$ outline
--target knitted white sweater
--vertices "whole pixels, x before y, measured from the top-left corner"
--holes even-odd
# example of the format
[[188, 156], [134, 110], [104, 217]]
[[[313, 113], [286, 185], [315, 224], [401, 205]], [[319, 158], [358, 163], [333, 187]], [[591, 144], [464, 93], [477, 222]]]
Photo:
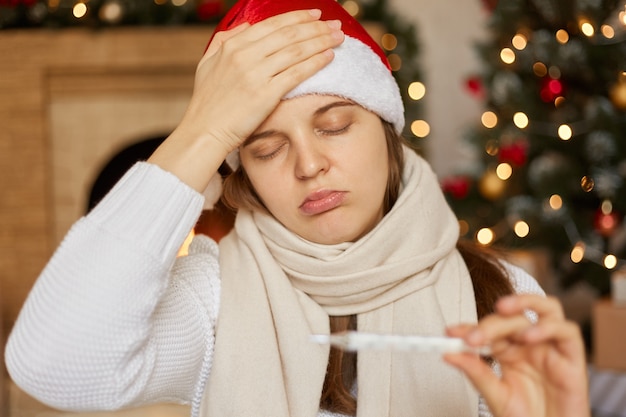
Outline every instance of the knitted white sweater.
[[[110, 410], [156, 402], [174, 402], [191, 404], [192, 416], [197, 416], [199, 403], [210, 375], [220, 291], [218, 247], [209, 237], [197, 236], [192, 243], [189, 256], [176, 259], [177, 251], [201, 214], [203, 197], [170, 174], [149, 163], [137, 163], [91, 213], [75, 223], [34, 285], [8, 341], [6, 352], [7, 367], [13, 380], [28, 393], [50, 406], [67, 410]], [[536, 281], [522, 270], [508, 265], [516, 292], [543, 293]], [[490, 415], [482, 401], [479, 409], [481, 417]], [[319, 417], [332, 415], [321, 411]]]

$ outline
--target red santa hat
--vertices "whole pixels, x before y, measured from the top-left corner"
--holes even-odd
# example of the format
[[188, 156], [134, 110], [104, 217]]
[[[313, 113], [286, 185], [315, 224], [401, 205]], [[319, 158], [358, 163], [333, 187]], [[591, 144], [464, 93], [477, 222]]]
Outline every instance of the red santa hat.
[[[378, 115], [384, 120], [392, 124], [397, 132], [401, 133], [404, 126], [404, 108], [400, 92], [385, 54], [381, 47], [376, 43], [359, 22], [354, 18], [335, 0], [239, 0], [228, 12], [215, 29], [215, 33], [233, 28], [245, 22], [254, 24], [276, 15], [295, 10], [318, 9], [322, 11], [321, 20], [340, 20], [345, 37], [344, 43], [334, 49], [334, 58], [332, 62], [284, 96], [287, 99], [309, 94], [323, 94], [339, 96], [349, 99]], [[238, 152], [233, 152], [227, 159], [227, 163], [233, 168], [238, 166]]]

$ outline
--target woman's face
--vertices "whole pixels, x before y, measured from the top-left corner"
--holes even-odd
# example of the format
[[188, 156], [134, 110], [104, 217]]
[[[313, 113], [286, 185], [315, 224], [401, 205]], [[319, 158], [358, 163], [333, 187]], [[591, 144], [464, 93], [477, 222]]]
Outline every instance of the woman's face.
[[325, 95], [307, 95], [281, 102], [275, 110], [243, 145], [240, 150], [241, 161], [256, 192], [272, 215], [286, 227], [305, 239], [316, 243], [331, 244], [354, 241], [368, 232], [379, 222], [383, 215], [383, 203], [388, 177], [388, 157], [384, 129], [381, 121], [377, 115], [346, 99]]

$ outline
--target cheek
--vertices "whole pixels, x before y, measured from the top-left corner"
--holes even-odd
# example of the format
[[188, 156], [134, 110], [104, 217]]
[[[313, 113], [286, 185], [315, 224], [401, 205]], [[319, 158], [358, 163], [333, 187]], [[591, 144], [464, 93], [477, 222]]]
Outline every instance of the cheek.
[[248, 173], [251, 184], [261, 201], [270, 212], [273, 212], [275, 207], [285, 205], [285, 198], [289, 193], [285, 191], [289, 187], [285, 182], [285, 175], [277, 175], [276, 170], [254, 170]]

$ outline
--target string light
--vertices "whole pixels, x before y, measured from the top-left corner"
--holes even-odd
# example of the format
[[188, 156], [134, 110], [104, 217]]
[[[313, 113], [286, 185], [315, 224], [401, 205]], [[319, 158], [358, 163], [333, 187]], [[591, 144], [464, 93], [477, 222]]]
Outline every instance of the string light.
[[562, 44], [566, 44], [569, 40], [569, 35], [567, 31], [563, 29], [561, 29], [557, 31], [555, 36], [557, 41]]
[[548, 70], [548, 75], [552, 78], [556, 80], [558, 80], [561, 76], [561, 70], [556, 66], [551, 66]]
[[111, 1], [104, 4], [100, 9], [98, 14], [101, 20], [109, 23], [114, 24], [118, 23], [122, 20], [124, 11], [123, 7], [119, 1]]
[[497, 166], [496, 170], [496, 174], [500, 180], [508, 180], [511, 176], [513, 172], [512, 166], [510, 164], [506, 163], [501, 163]]
[[604, 266], [608, 269], [614, 269], [617, 265], [617, 258], [615, 255], [609, 254], [604, 257], [603, 262]]
[[529, 224], [524, 221], [520, 220], [515, 223], [514, 227], [514, 231], [517, 236], [521, 238], [528, 236], [530, 229]]
[[72, 10], [73, 15], [78, 19], [82, 18], [86, 15], [88, 10], [86, 4], [81, 2], [75, 4]]
[[426, 92], [426, 88], [424, 84], [420, 82], [413, 82], [409, 85], [408, 89], [408, 93], [410, 98], [416, 101], [421, 99], [425, 96]]
[[393, 50], [397, 47], [398, 43], [397, 37], [395, 35], [388, 33], [387, 33], [383, 35], [381, 39], [381, 43], [382, 47], [388, 51], [392, 51]]
[[392, 71], [399, 71], [402, 65], [402, 59], [399, 54], [393, 53], [387, 56]]
[[498, 117], [497, 116], [494, 112], [490, 111], [487, 111], [482, 114], [481, 119], [482, 124], [487, 128], [493, 128], [497, 125], [498, 121]]
[[582, 190], [587, 193], [592, 191], [595, 185], [595, 184], [594, 180], [590, 177], [586, 176], [583, 176], [580, 183]]
[[538, 77], [544, 77], [548, 72], [547, 66], [543, 63], [541, 62], [537, 62], [533, 64], [533, 70], [534, 74]]
[[429, 135], [430, 133], [430, 126], [426, 121], [422, 120], [416, 120], [412, 122], [411, 127], [411, 131], [415, 136], [419, 138], [423, 138]]
[[595, 30], [592, 24], [587, 21], [582, 21], [580, 25], [580, 29], [583, 34], [588, 37], [593, 37], [595, 33]]
[[488, 155], [493, 156], [497, 155], [499, 152], [499, 143], [497, 140], [493, 139], [488, 141], [485, 145], [485, 150]]
[[512, 49], [508, 48], [503, 48], [500, 53], [500, 57], [503, 62], [507, 64], [511, 64], [514, 63], [516, 58], [515, 53]]
[[355, 17], [359, 14], [360, 10], [359, 4], [355, 1], [351, 0], [348, 0], [343, 3], [343, 7], [351, 16]]
[[556, 211], [561, 209], [563, 205], [563, 202], [561, 196], [557, 194], [553, 194], [549, 199], [549, 207]]
[[524, 129], [528, 126], [529, 122], [528, 116], [524, 113], [522, 112], [518, 112], [514, 114], [513, 119], [514, 124], [520, 129]]
[[579, 243], [576, 243], [572, 250], [570, 254], [570, 259], [571, 259], [573, 263], [579, 263], [584, 259], [585, 253], [585, 245], [581, 242], [577, 242]]
[[[563, 225], [573, 246], [570, 252], [570, 260], [577, 264], [585, 260], [598, 264], [609, 270], [615, 268], [621, 264], [626, 263], [626, 260], [620, 260], [613, 254], [607, 253], [603, 253], [592, 246], [589, 246], [582, 240], [575, 224], [571, 218], [565, 218]], [[478, 230], [475, 236], [476, 241], [480, 244], [485, 246], [493, 244], [496, 239], [496, 234], [493, 228], [485, 227]], [[511, 228], [516, 236], [520, 238], [526, 238], [530, 233], [530, 226], [525, 220], [516, 220]], [[546, 205], [555, 211], [561, 210], [563, 203], [562, 199], [559, 195], [554, 194], [546, 201]], [[612, 212], [612, 203], [608, 200], [604, 200], [601, 206], [602, 212], [606, 214]], [[460, 219], [459, 224], [460, 224], [467, 225], [466, 221]], [[467, 233], [467, 230], [465, 230], [463, 234]]]
[[495, 235], [493, 231], [489, 228], [482, 228], [477, 232], [476, 239], [480, 244], [485, 245], [485, 246], [490, 244], [494, 241]]
[[558, 135], [561, 140], [566, 141], [570, 140], [572, 138], [573, 134], [572, 128], [566, 124], [563, 124], [558, 127]]
[[527, 45], [527, 38], [522, 34], [519, 34], [519, 33], [514, 36], [512, 40], [512, 44], [516, 49], [520, 50], [520, 51], [525, 49]]
[[615, 31], [612, 26], [608, 25], [604, 24], [606, 25], [602, 25], [600, 30], [604, 37], [608, 39], [613, 39], [615, 35]]

